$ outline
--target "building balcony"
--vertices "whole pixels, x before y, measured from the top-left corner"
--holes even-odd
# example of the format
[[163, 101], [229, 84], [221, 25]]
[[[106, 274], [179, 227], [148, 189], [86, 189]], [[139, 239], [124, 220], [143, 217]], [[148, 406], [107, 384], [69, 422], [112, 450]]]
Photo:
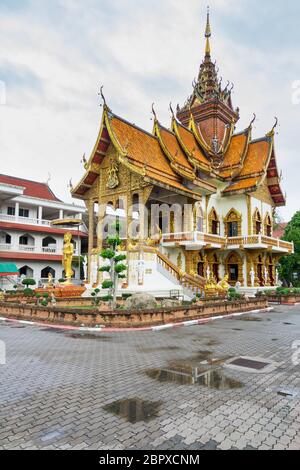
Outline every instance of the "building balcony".
[[[34, 218], [17, 216], [13, 215], [4, 214], [0, 213], [0, 221], [5, 222], [20, 224], [37, 226], [44, 227], [52, 227], [52, 224], [53, 220], [49, 220]], [[68, 225], [64, 226], [59, 226], [60, 229], [68, 229], [66, 230], [77, 232], [79, 228], [73, 228]], [[87, 232], [87, 228], [83, 222], [82, 226], [79, 227], [80, 231]]]
[[[0, 244], [0, 252], [11, 252], [13, 258], [13, 253], [30, 253], [41, 254], [58, 255], [62, 255], [62, 251], [60, 249], [56, 248], [43, 247], [39, 247], [32, 245], [22, 245], [4, 244]], [[74, 250], [74, 256], [78, 256], [78, 252], [77, 250], [78, 249]]]
[[262, 235], [256, 235], [243, 237], [222, 237], [218, 235], [208, 234], [200, 232], [182, 232], [180, 233], [174, 233], [164, 234], [162, 238], [162, 244], [166, 247], [173, 247], [184, 246], [186, 250], [200, 250], [203, 248], [217, 248], [225, 250], [244, 249], [254, 250], [256, 249], [269, 250], [275, 253], [294, 253], [294, 244], [279, 239]]
[[226, 242], [226, 238], [218, 235], [208, 234], [201, 232], [183, 232], [179, 233], [171, 233], [163, 235], [162, 240], [163, 246], [167, 247], [184, 246], [188, 250], [200, 250], [205, 247], [211, 246], [213, 248], [224, 248]]

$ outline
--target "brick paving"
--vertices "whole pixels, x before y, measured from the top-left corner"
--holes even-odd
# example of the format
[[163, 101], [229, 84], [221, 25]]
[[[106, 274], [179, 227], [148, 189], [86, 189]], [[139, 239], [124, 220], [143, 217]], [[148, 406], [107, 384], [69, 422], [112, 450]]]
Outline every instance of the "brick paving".
[[[0, 322], [0, 340], [5, 341], [7, 350], [7, 364], [0, 366], [0, 449], [142, 449], [146, 450], [251, 449], [300, 449], [300, 366], [292, 363], [292, 343], [300, 339], [300, 307], [276, 307], [272, 312], [213, 322], [205, 325], [154, 332], [101, 333], [94, 339], [91, 334], [72, 337], [74, 333]], [[201, 367], [200, 362], [207, 358], [229, 358], [241, 355], [266, 359], [277, 362], [276, 368], [270, 373], [251, 373], [219, 367], [228, 378], [243, 383], [242, 387], [230, 387], [222, 390], [204, 385], [155, 380], [155, 374], [148, 374], [154, 369], [178, 367]], [[296, 396], [286, 397], [277, 394], [279, 388], [292, 390]], [[125, 416], [129, 410], [132, 420], [128, 421]], [[145, 415], [142, 420], [143, 404]]]

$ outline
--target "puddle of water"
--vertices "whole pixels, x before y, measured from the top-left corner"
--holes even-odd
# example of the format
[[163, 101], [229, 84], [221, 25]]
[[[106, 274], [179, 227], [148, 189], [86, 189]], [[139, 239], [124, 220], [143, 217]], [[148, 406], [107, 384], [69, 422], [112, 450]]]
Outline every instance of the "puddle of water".
[[62, 437], [65, 433], [60, 431], [54, 431], [46, 434], [42, 437], [41, 436], [41, 441], [46, 442], [46, 441], [50, 441], [54, 439]]
[[283, 322], [284, 325], [292, 326], [296, 326], [292, 323], [286, 322]]
[[213, 369], [209, 370], [203, 366], [194, 368], [193, 367], [192, 371], [182, 370], [181, 371], [169, 369], [153, 369], [146, 371], [146, 375], [152, 379], [164, 383], [173, 383], [177, 385], [201, 385], [212, 389], [223, 390], [242, 388], [244, 384], [225, 375], [222, 369]]
[[140, 352], [144, 353], [161, 352], [173, 351], [177, 350], [181, 350], [181, 348], [177, 346], [156, 347], [149, 347], [137, 346], [137, 350]]
[[148, 422], [154, 419], [159, 416], [159, 413], [162, 402], [157, 402], [145, 401], [141, 399], [134, 398], [130, 399], [119, 400], [114, 402], [103, 407], [104, 410], [108, 412], [119, 416], [133, 424], [140, 422]]
[[240, 321], [255, 322], [261, 322], [262, 320], [261, 318], [257, 317], [252, 317], [243, 316], [239, 317], [235, 317], [234, 320]]
[[231, 329], [234, 331], [244, 331], [242, 329], [236, 328]]
[[65, 333], [65, 330], [63, 329], [53, 328], [49, 327], [51, 328], [41, 328], [39, 331], [47, 332], [52, 333]]
[[70, 334], [66, 333], [65, 336], [65, 337], [74, 339], [93, 340], [105, 341], [109, 341], [112, 339], [108, 336], [99, 335], [95, 334], [79, 333], [74, 333]]
[[204, 344], [207, 346], [216, 346], [221, 344], [221, 342], [215, 339], [212, 339], [210, 340], [206, 343]]
[[197, 384], [207, 387], [211, 389], [224, 390], [228, 390], [241, 388], [245, 387], [243, 383], [225, 375], [221, 369], [219, 370], [211, 370], [202, 375], [197, 379]]

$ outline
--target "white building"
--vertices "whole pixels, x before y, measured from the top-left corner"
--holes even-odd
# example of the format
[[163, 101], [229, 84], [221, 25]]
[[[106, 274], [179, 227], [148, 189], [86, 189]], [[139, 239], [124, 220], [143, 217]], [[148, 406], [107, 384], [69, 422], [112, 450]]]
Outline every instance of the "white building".
[[[62, 259], [63, 239], [65, 231], [73, 232], [73, 242], [75, 246], [75, 256], [81, 253], [81, 240], [86, 237], [87, 230], [83, 222], [79, 228], [52, 226], [52, 221], [59, 219], [72, 218], [81, 219], [85, 211], [84, 207], [64, 203], [57, 198], [46, 183], [41, 183], [0, 174], [0, 263], [12, 262], [16, 264], [21, 275], [35, 279], [37, 283], [47, 279], [50, 272], [56, 280], [63, 277]], [[12, 280], [7, 278], [1, 280], [3, 289], [9, 287]], [[75, 278], [79, 278], [79, 269], [75, 270]]]

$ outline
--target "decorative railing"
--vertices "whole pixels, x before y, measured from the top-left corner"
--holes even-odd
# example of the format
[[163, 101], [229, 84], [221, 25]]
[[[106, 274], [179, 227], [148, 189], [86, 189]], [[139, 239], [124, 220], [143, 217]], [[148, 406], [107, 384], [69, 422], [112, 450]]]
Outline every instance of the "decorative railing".
[[206, 244], [215, 244], [224, 245], [227, 239], [218, 235], [212, 234], [208, 234], [201, 232], [194, 231], [196, 232], [183, 232], [164, 234], [162, 238], [163, 243], [174, 243], [189, 242], [197, 244], [197, 243], [205, 245]]
[[181, 232], [177, 233], [164, 234], [162, 238], [162, 243], [180, 243], [205, 245], [219, 245], [220, 248], [228, 248], [237, 246], [240, 247], [244, 247], [248, 245], [259, 245], [272, 248], [272, 247], [293, 253], [294, 249], [293, 243], [280, 240], [275, 238], [262, 235], [243, 236], [226, 238], [218, 235], [202, 233], [203, 232]]
[[180, 268], [170, 261], [168, 257], [162, 254], [161, 252], [157, 251], [157, 257], [158, 263], [162, 266], [168, 271], [178, 280], [180, 280], [181, 276]]
[[0, 244], [0, 251], [11, 251], [12, 247], [12, 245], [8, 244]]
[[195, 293], [200, 293], [204, 289], [206, 281], [205, 279], [198, 276], [193, 276], [182, 272], [178, 267], [178, 266], [171, 262], [168, 257], [162, 254], [161, 252], [157, 251], [157, 257], [158, 263], [164, 267], [168, 271], [183, 285]]
[[[3, 221], [28, 225], [34, 225], [46, 227], [51, 227], [53, 221], [49, 220], [34, 218], [17, 216], [5, 214], [0, 213], [0, 221]], [[78, 228], [71, 227], [67, 225], [63, 226], [59, 226], [58, 228], [71, 230], [72, 231], [78, 231]], [[87, 229], [83, 221], [81, 228], [80, 226], [80, 230], [87, 231]]]
[[[42, 247], [42, 248], [32, 245], [24, 245], [4, 244], [0, 244], [0, 252], [7, 252], [5, 251], [14, 252], [28, 253], [47, 254], [62, 255], [62, 253], [60, 249], [54, 248]], [[77, 256], [78, 254], [78, 249], [74, 250], [74, 255]]]

